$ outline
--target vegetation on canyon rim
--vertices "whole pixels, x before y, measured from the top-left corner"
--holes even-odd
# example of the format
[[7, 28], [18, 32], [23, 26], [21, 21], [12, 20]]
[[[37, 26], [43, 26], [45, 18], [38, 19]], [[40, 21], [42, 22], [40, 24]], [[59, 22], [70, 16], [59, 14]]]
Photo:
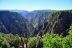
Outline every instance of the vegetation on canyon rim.
[[[72, 48], [72, 26], [68, 29], [68, 33], [70, 33], [65, 37], [62, 36], [57, 34], [51, 33], [47, 33], [42, 36], [43, 37], [37, 36], [27, 38], [21, 37], [17, 35], [9, 34], [0, 33], [0, 48], [15, 48], [22, 47], [23, 48], [24, 44], [27, 44], [27, 46], [25, 47], [30, 48]], [[22, 39], [22, 40], [21, 41], [21, 39]]]

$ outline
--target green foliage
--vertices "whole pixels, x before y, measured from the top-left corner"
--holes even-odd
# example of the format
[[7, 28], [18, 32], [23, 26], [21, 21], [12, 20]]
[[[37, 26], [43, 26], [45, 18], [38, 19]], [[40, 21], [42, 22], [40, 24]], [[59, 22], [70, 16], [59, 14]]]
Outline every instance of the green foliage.
[[20, 39], [18, 35], [14, 36], [13, 34], [6, 34], [0, 33], [0, 48], [14, 48], [18, 46]]
[[48, 34], [48, 33], [43, 36], [43, 48], [72, 48], [72, 25], [69, 30], [69, 35], [65, 36], [67, 37], [62, 37], [56, 34]]
[[43, 45], [44, 43], [43, 48], [61, 48], [61, 41], [62, 41], [61, 37], [58, 36], [60, 35], [52, 34], [48, 34], [48, 33], [44, 35], [43, 38]]
[[21, 38], [22, 38], [24, 43], [27, 43], [27, 48], [72, 48], [72, 26], [71, 26], [68, 31], [69, 35], [68, 35], [65, 37], [61, 36], [57, 34], [51, 33], [47, 33], [42, 36], [43, 37], [38, 36], [26, 38], [22, 37], [20, 37], [17, 35], [10, 34], [6, 34], [0, 33], [0, 48], [20, 48], [18, 47], [22, 45], [22, 41]]
[[3, 33], [1, 34], [0, 32], [0, 48], [10, 48], [10, 46]]
[[42, 48], [43, 46], [42, 38], [39, 36], [35, 37], [30, 37], [28, 40], [28, 48]]

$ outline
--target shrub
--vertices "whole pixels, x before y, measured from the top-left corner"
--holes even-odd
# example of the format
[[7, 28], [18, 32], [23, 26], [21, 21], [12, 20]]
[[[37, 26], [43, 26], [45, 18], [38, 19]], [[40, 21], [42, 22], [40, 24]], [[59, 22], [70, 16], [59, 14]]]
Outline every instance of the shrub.
[[35, 37], [30, 37], [28, 40], [28, 48], [42, 48], [43, 46], [42, 38], [39, 36]]
[[43, 36], [43, 48], [72, 48], [72, 26], [71, 26], [68, 32], [69, 32], [69, 35], [65, 36], [67, 37], [62, 37], [57, 34], [52, 34], [54, 33], [50, 34], [48, 33]]
[[60, 36], [59, 38], [59, 35], [53, 34], [48, 34], [48, 33], [44, 35], [43, 38], [43, 48], [61, 48], [61, 44], [60, 44], [62, 40]]
[[8, 42], [5, 37], [6, 36], [2, 36], [4, 35], [0, 33], [0, 48], [10, 48], [10, 46]]

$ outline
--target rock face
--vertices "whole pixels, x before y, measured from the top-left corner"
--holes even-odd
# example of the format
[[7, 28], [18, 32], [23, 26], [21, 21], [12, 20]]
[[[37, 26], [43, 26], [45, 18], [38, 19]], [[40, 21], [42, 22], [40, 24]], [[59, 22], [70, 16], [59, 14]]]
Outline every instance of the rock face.
[[20, 34], [20, 35], [24, 32], [25, 33], [29, 32], [28, 31], [27, 27], [26, 27], [28, 23], [28, 21], [19, 14], [15, 12], [5, 11], [0, 11], [0, 32], [7, 33]]
[[47, 32], [52, 32], [60, 34], [65, 35], [67, 34], [67, 30], [70, 26], [72, 23], [72, 10], [62, 11], [56, 11], [42, 10], [38, 10], [36, 11], [29, 12], [25, 11], [26, 12], [22, 11], [24, 12], [20, 11], [21, 12], [17, 11], [0, 11], [0, 32], [7, 33], [19, 34], [19, 35], [27, 37], [27, 36], [42, 35]]
[[[51, 16], [49, 23], [50, 21], [49, 25], [48, 29], [49, 27], [49, 31], [53, 32], [64, 35], [65, 37], [67, 33], [67, 30], [70, 26], [72, 23], [72, 18], [71, 20], [72, 16], [72, 11], [71, 10], [69, 11], [58, 11], [54, 13], [53, 12], [52, 18]], [[51, 29], [51, 30], [50, 31], [50, 29]]]

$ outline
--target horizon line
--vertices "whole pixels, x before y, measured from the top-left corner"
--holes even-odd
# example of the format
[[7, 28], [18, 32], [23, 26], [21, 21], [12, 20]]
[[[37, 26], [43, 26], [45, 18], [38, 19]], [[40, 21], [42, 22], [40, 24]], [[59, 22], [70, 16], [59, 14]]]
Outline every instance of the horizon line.
[[30, 11], [41, 10], [58, 10], [56, 11], [65, 10], [72, 10], [72, 9], [35, 9], [31, 10], [23, 9], [0, 9], [1, 10], [19, 10]]

